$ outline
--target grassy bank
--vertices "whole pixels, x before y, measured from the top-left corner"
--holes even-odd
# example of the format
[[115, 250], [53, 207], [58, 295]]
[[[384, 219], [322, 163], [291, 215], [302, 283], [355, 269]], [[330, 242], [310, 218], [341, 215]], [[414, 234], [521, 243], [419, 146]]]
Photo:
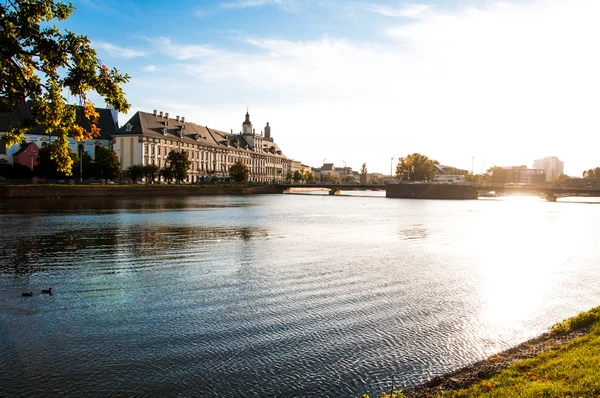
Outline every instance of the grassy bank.
[[[600, 397], [600, 306], [552, 326], [547, 334], [541, 336], [531, 342], [543, 341], [546, 348], [533, 358], [517, 361], [490, 377], [477, 377], [469, 388], [436, 388], [418, 387], [403, 393], [399, 391], [393, 394], [394, 398], [419, 396], [424, 397], [432, 396], [443, 397]], [[459, 377], [478, 375], [476, 366], [464, 371], [440, 378], [454, 381]], [[487, 359], [491, 363], [502, 360], [504, 354], [512, 352], [511, 349]], [[390, 393], [384, 394], [379, 397], [390, 397]], [[480, 367], [486, 367], [483, 360]]]

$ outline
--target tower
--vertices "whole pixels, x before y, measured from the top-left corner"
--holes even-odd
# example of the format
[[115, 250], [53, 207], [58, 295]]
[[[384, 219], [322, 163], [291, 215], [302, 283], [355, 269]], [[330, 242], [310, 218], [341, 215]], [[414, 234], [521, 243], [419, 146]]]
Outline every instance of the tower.
[[271, 139], [270, 128], [268, 121], [264, 129], [265, 139], [267, 139], [267, 140]]
[[250, 121], [250, 117], [247, 109], [247, 112], [245, 116], [245, 120], [242, 125], [242, 134], [245, 135], [252, 135], [253, 133], [253, 129], [252, 124]]

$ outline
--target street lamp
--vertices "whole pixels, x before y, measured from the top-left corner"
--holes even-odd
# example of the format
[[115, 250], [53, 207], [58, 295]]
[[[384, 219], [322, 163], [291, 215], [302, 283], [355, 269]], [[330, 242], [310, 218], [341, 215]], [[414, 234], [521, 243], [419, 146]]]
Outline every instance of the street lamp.
[[393, 177], [393, 171], [392, 173], [393, 167], [393, 163], [394, 157], [391, 157], [390, 166], [390, 177]]
[[80, 161], [80, 183], [82, 183], [82, 165], [83, 149], [83, 145], [80, 144], [78, 147], [80, 154], [79, 153]]

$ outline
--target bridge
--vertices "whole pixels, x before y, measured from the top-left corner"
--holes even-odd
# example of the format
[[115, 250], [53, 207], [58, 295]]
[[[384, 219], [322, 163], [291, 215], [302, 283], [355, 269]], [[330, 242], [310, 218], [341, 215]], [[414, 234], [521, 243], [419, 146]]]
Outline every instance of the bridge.
[[[445, 187], [451, 186], [462, 187], [469, 190], [474, 189], [480, 194], [488, 193], [492, 191], [499, 195], [528, 195], [543, 196], [549, 201], [556, 201], [557, 198], [562, 197], [582, 196], [585, 197], [600, 197], [600, 189], [594, 188], [578, 188], [565, 186], [544, 184], [495, 184], [473, 185], [468, 183], [456, 184], [438, 184], [411, 183], [389, 184], [347, 184], [321, 183], [313, 184], [285, 183], [279, 185], [281, 192], [291, 192], [296, 189], [328, 189], [330, 195], [337, 195], [342, 190], [387, 190], [388, 186], [392, 187], [402, 185], [405, 191], [410, 191], [412, 185], [416, 190], [425, 185], [435, 189], [437, 185], [441, 191]], [[416, 196], [405, 196], [408, 197], [418, 197]]]

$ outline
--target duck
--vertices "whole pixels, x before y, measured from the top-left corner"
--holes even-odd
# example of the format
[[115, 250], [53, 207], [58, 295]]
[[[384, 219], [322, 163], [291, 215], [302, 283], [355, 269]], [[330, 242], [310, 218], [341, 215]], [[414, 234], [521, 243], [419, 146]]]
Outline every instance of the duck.
[[42, 289], [41, 292], [43, 294], [47, 294], [52, 295], [53, 293], [52, 288], [48, 288], [50, 289]]
[[33, 292], [26, 292], [22, 293], [22, 296], [25, 297], [33, 297], [34, 293], [33, 295]]

